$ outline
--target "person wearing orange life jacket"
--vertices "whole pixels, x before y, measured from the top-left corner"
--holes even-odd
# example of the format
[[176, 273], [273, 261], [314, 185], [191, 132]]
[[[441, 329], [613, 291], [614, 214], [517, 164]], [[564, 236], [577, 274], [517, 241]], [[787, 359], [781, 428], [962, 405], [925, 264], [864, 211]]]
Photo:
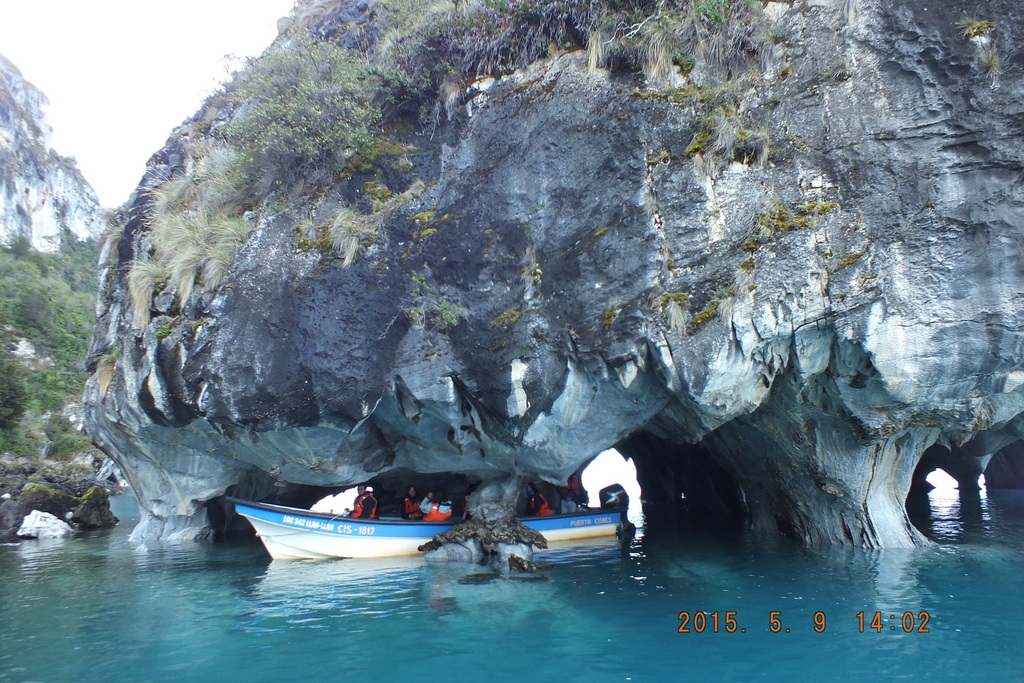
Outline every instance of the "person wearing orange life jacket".
[[401, 515], [403, 519], [416, 520], [422, 519], [424, 514], [421, 510], [416, 488], [410, 484], [407, 490], [407, 494], [403, 502], [403, 506]]
[[540, 493], [533, 482], [528, 482], [526, 489], [527, 500], [526, 511], [526, 516], [544, 516], [554, 514], [545, 496]]
[[444, 521], [449, 519], [452, 515], [452, 505], [442, 493], [431, 499], [430, 509], [423, 517], [423, 521]]
[[357, 497], [354, 502], [351, 517], [356, 518], [369, 519], [373, 519], [377, 518], [377, 501], [373, 494], [373, 487], [361, 485], [357, 487]]

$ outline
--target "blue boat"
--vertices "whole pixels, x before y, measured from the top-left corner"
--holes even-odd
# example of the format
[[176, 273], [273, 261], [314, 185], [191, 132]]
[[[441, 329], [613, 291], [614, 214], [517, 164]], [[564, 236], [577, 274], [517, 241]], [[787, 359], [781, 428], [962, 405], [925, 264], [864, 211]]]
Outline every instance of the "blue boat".
[[[448, 530], [459, 521], [430, 522], [395, 519], [359, 519], [289, 507], [228, 498], [234, 504], [236, 511], [250, 522], [273, 559], [303, 559], [384, 557], [417, 554], [419, 547], [438, 534]], [[614, 535], [618, 530], [622, 514], [620, 510], [598, 510], [584, 509], [576, 513], [527, 518], [520, 520], [527, 526], [540, 532], [550, 542]]]

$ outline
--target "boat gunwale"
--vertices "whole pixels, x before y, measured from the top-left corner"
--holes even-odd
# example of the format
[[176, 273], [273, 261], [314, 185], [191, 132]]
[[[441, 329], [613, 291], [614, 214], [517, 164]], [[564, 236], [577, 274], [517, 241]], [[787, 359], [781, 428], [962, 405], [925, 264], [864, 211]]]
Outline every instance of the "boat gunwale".
[[[356, 518], [334, 513], [317, 512], [306, 509], [247, 500], [227, 495], [224, 499], [237, 506], [238, 504], [279, 513], [294, 515], [299, 512], [302, 516], [307, 516], [328, 521], [348, 520], [362, 524], [429, 526], [448, 525], [453, 526], [458, 523], [467, 520], [414, 520], [399, 518]], [[625, 509], [621, 507], [611, 508], [585, 508], [578, 512], [526, 517], [516, 517], [520, 522], [529, 521], [579, 518], [604, 514], [622, 513]]]

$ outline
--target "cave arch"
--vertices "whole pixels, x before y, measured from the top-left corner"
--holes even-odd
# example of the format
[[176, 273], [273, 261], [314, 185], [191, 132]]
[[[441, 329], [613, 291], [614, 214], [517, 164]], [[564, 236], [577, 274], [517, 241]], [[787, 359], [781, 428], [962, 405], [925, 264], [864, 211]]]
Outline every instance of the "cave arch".
[[930, 491], [933, 487], [927, 481], [927, 477], [936, 470], [941, 470], [956, 480], [960, 493], [977, 492], [980, 488], [979, 477], [984, 473], [991, 458], [991, 454], [977, 454], [959, 449], [952, 449], [940, 444], [934, 444], [925, 450], [914, 471], [909, 498]]
[[1024, 489], [1024, 441], [1016, 441], [995, 452], [989, 461], [984, 471], [986, 487], [992, 489]]
[[689, 521], [716, 528], [739, 525], [747, 519], [748, 513], [744, 494], [736, 479], [717, 460], [716, 455], [700, 444], [679, 444], [646, 431], [642, 431], [617, 443], [613, 448], [636, 465], [638, 483], [641, 489], [645, 524], [648, 531], [664, 528], [675, 528], [683, 521]]

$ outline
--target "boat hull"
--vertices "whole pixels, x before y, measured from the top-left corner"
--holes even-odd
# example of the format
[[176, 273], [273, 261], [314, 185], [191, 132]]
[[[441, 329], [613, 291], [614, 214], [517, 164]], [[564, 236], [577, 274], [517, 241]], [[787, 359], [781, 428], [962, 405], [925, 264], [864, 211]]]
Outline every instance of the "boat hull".
[[[385, 557], [418, 554], [418, 548], [436, 535], [450, 529], [456, 522], [430, 522], [384, 519], [369, 520], [344, 517], [282, 506], [231, 499], [236, 511], [250, 522], [273, 559], [304, 559]], [[570, 515], [557, 515], [522, 519], [525, 525], [542, 533], [548, 541], [553, 542], [614, 535], [619, 527], [620, 513], [614, 510], [585, 511]]]

